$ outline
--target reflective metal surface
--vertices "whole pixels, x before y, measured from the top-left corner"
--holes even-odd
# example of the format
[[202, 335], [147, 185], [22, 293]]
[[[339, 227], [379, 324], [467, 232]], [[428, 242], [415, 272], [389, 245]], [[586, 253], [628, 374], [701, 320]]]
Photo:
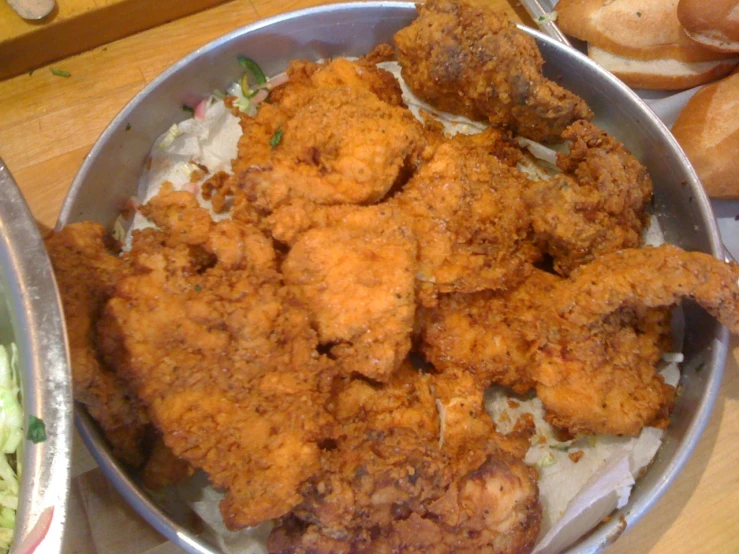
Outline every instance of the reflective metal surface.
[[[283, 71], [291, 58], [318, 59], [341, 55], [361, 55], [380, 42], [390, 42], [395, 31], [411, 22], [416, 17], [415, 5], [403, 2], [369, 2], [331, 5], [285, 14], [239, 29], [199, 49], [167, 70], [136, 96], [113, 121], [95, 145], [78, 174], [63, 207], [58, 225], [89, 219], [111, 226], [127, 199], [136, 193], [136, 183], [154, 140], [174, 122], [186, 118], [180, 107], [226, 86], [241, 76], [236, 57], [243, 54], [255, 59], [269, 75]], [[578, 52], [538, 32], [523, 29], [536, 38], [546, 63], [545, 74], [585, 98], [596, 114], [596, 123], [624, 142], [649, 169], [655, 184], [654, 212], [658, 217], [669, 243], [723, 257], [720, 239], [709, 203], [690, 164], [667, 129], [630, 89]], [[682, 388], [664, 444], [655, 462], [637, 485], [627, 506], [573, 548], [571, 552], [600, 552], [652, 507], [674, 480], [694, 448], [708, 420], [719, 389], [727, 350], [728, 332], [696, 306], [687, 303]], [[101, 467], [126, 499], [161, 532], [190, 553], [214, 553], [218, 550], [191, 534], [155, 504], [118, 465], [96, 427], [81, 408], [77, 409], [77, 426]]]
[[24, 439], [20, 456], [22, 467], [19, 503], [14, 544], [18, 544], [33, 528], [44, 510], [53, 506], [52, 526], [36, 552], [47, 554], [61, 552], [68, 491], [72, 433], [72, 393], [64, 319], [51, 265], [38, 229], [21, 193], [4, 163], [0, 161], [0, 282], [5, 302], [0, 303], [0, 342], [15, 341], [18, 347], [22, 402], [27, 426], [29, 413], [42, 419], [46, 426], [47, 440], [36, 444]]
[[566, 45], [571, 45], [568, 39], [562, 32], [556, 24], [554, 19], [552, 19], [552, 10], [537, 0], [520, 0], [522, 4], [533, 21], [538, 24], [541, 31], [550, 37]]

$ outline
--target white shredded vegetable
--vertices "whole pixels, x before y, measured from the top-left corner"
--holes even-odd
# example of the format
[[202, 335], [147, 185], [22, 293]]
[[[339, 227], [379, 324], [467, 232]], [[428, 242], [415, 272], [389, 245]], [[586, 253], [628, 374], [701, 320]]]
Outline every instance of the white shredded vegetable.
[[4, 554], [8, 552], [12, 541], [18, 503], [19, 487], [20, 460], [16, 460], [17, 469], [12, 468], [7, 456], [16, 454], [23, 438], [23, 413], [19, 396], [20, 392], [17, 375], [17, 351], [14, 344], [8, 349], [0, 345], [0, 447], [3, 455], [0, 455], [0, 553]]

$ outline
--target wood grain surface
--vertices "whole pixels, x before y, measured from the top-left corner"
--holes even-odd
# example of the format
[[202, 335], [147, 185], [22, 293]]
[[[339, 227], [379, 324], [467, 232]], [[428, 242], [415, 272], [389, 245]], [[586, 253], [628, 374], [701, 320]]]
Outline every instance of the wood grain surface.
[[150, 0], [57, 0], [55, 8], [49, 15], [38, 21], [27, 21], [18, 16], [6, 2], [0, 2], [0, 79], [24, 73], [44, 63], [48, 63], [89, 49], [221, 3], [227, 0], [158, 0], [154, 3]]
[[[70, 78], [55, 77], [46, 66], [0, 82], [0, 154], [18, 181], [40, 226], [52, 228], [70, 183], [91, 146], [113, 117], [137, 92], [173, 62], [220, 35], [261, 18], [320, 3], [316, 0], [233, 0], [207, 10], [57, 62], [52, 66], [70, 72]], [[739, 553], [739, 365], [739, 341], [734, 337], [722, 389], [706, 432], [680, 476], [648, 515], [609, 549], [607, 554]], [[143, 521], [110, 486], [80, 441], [76, 439], [72, 464], [73, 476], [64, 554], [172, 554], [180, 552]], [[517, 22], [525, 18], [525, 13], [515, 0], [487, 0]]]

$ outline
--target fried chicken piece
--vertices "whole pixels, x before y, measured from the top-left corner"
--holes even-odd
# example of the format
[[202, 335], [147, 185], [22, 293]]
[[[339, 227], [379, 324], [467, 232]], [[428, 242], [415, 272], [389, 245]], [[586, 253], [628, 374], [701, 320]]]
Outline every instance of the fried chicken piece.
[[112, 292], [116, 281], [124, 271], [124, 265], [120, 258], [110, 253], [106, 243], [106, 231], [101, 225], [90, 222], [69, 224], [59, 232], [51, 233], [45, 241], [54, 269], [63, 304], [70, 351], [75, 400], [81, 402], [101, 427], [117, 458], [134, 467], [140, 466], [146, 459], [144, 444], [150, 427], [148, 417], [125, 383], [102, 362], [96, 347], [96, 325], [105, 304]]
[[164, 191], [143, 210], [162, 230], [149, 229], [135, 235], [131, 252], [126, 254], [133, 271], [119, 282], [101, 321], [110, 340], [104, 346], [120, 374], [125, 375], [146, 406], [166, 445], [175, 455], [207, 473], [214, 486], [227, 491], [221, 509], [225, 524], [232, 530], [284, 515], [301, 500], [298, 487], [321, 467], [317, 443], [333, 433], [333, 424], [322, 407], [330, 391], [331, 365], [316, 353], [316, 338], [306, 317], [282, 287], [271, 242], [254, 228], [235, 221], [212, 222], [191, 194]]
[[576, 270], [556, 297], [553, 307], [560, 328], [549, 327], [543, 338], [547, 350], [540, 352], [535, 375], [537, 395], [542, 400], [552, 424], [570, 431], [621, 434], [637, 434], [644, 425], [665, 426], [674, 391], [654, 375], [654, 367], [663, 350], [654, 335], [666, 335], [669, 329], [659, 312], [645, 320], [642, 315], [646, 309], [670, 308], [685, 297], [694, 300], [734, 332], [739, 332], [739, 266], [717, 260], [708, 254], [684, 251], [674, 246], [664, 245], [656, 248], [633, 249], [612, 253]]
[[412, 219], [413, 228], [419, 240], [419, 295], [422, 305], [434, 305], [438, 293], [471, 292], [489, 288], [504, 289], [515, 286], [529, 273], [531, 262], [539, 257], [539, 252], [531, 240], [529, 214], [520, 192], [531, 184], [522, 173], [511, 166], [519, 159], [520, 153], [500, 132], [489, 129], [478, 135], [458, 135], [440, 145], [431, 159], [418, 170], [399, 194], [390, 200]]
[[395, 183], [417, 164], [425, 147], [423, 127], [408, 110], [398, 106], [400, 91], [391, 74], [371, 66], [343, 60], [337, 60], [324, 67], [313, 69], [309, 63], [303, 62], [295, 83], [288, 82], [280, 94], [276, 90], [274, 103], [263, 105], [256, 117], [241, 119], [244, 133], [239, 142], [239, 156], [233, 167], [234, 178], [230, 186], [243, 189], [248, 200], [266, 214], [294, 199], [303, 199], [321, 204], [369, 204], [382, 199]]
[[524, 198], [530, 210], [533, 229], [544, 250], [553, 257], [555, 270], [565, 276], [578, 266], [591, 261], [603, 254], [624, 248], [638, 247], [648, 219], [646, 208], [652, 197], [652, 182], [646, 168], [617, 140], [586, 121], [578, 121], [563, 132], [562, 138], [571, 142], [569, 154], [558, 154], [558, 165], [564, 172], [544, 181], [539, 181], [524, 191]]
[[685, 297], [692, 298], [736, 332], [739, 321], [736, 310], [739, 305], [739, 268], [734, 264], [725, 264], [706, 254], [685, 252], [673, 246], [664, 245], [658, 248], [630, 249], [609, 254], [579, 268], [566, 280], [531, 278], [513, 293], [459, 295], [443, 300], [438, 309], [424, 315], [423, 350], [442, 372], [455, 368], [474, 375], [481, 390], [495, 382], [523, 390], [533, 386], [547, 413], [546, 418], [551, 424], [572, 434], [593, 433], [637, 435], [645, 425], [665, 427], [674, 398], [675, 389], [665, 384], [654, 368], [669, 345], [670, 319], [667, 309]]
[[360, 553], [369, 552], [449, 553], [454, 552], [529, 552], [538, 534], [541, 514], [534, 470], [524, 465], [520, 458], [494, 446], [494, 437], [488, 437], [490, 450], [477, 452], [474, 444], [469, 444], [472, 466], [466, 457], [457, 458], [439, 445], [439, 420], [429, 378], [405, 363], [386, 385], [376, 385], [360, 379], [345, 380], [335, 393], [334, 415], [343, 425], [345, 433], [334, 448], [324, 452], [323, 470], [306, 483], [303, 502], [294, 511], [292, 517], [284, 519], [270, 538], [269, 547], [272, 552]]
[[418, 6], [419, 17], [409, 26], [397, 32], [394, 38], [403, 78], [414, 93], [440, 110], [463, 115], [475, 120], [489, 120], [494, 127], [509, 128], [515, 133], [539, 141], [557, 141], [563, 129], [578, 119], [590, 119], [593, 113], [581, 98], [544, 77], [542, 73], [543, 59], [533, 39], [488, 8], [475, 6], [461, 0], [431, 0]]
[[533, 389], [536, 383], [531, 378], [530, 371], [533, 355], [532, 346], [528, 339], [527, 329], [534, 324], [541, 306], [554, 301], [552, 295], [561, 278], [537, 269], [520, 286], [510, 291], [483, 291], [472, 294], [452, 294], [442, 296], [436, 309], [422, 310], [419, 319], [422, 330], [422, 340], [420, 348], [428, 361], [441, 373], [461, 371], [468, 373], [476, 384], [475, 389], [480, 396], [489, 385], [496, 384], [510, 388], [519, 394], [524, 394]]
[[[409, 223], [400, 211], [387, 205], [366, 207], [342, 206], [305, 208], [296, 215], [297, 206], [291, 206], [289, 221], [310, 219], [301, 225], [312, 227], [297, 237], [282, 266], [285, 282], [308, 313], [318, 333], [319, 342], [329, 348], [331, 355], [347, 373], [358, 372], [373, 379], [385, 382], [410, 351], [415, 309], [416, 240]], [[286, 232], [283, 225], [278, 226], [278, 234]]]
[[394, 58], [394, 51], [391, 45], [381, 44], [366, 56], [354, 61], [343, 58], [338, 58], [326, 63], [303, 60], [292, 60], [286, 72], [288, 76], [287, 83], [276, 88], [270, 95], [269, 101], [289, 111], [304, 103], [303, 97], [310, 94], [314, 89], [319, 87], [332, 88], [345, 86], [362, 89], [372, 92], [381, 100], [393, 106], [403, 106], [402, 91], [398, 82], [391, 73], [375, 65]]
[[159, 435], [151, 448], [150, 454], [141, 474], [141, 478], [144, 486], [152, 490], [161, 489], [181, 482], [194, 474], [194, 468], [186, 461], [176, 456], [166, 445]]

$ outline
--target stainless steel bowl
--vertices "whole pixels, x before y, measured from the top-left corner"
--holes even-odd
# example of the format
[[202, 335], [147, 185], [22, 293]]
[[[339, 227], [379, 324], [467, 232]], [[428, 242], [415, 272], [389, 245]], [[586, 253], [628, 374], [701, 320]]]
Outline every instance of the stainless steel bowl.
[[[154, 140], [174, 122], [184, 119], [180, 105], [227, 86], [241, 75], [235, 60], [241, 54], [254, 58], [269, 75], [282, 71], [293, 58], [322, 59], [341, 55], [356, 56], [368, 52], [376, 43], [390, 42], [395, 31], [410, 23], [416, 16], [415, 5], [403, 2], [368, 2], [330, 5], [285, 14], [241, 28], [197, 50], [167, 70], [144, 89], [121, 111], [96, 143], [77, 176], [62, 209], [58, 225], [90, 219], [110, 226], [129, 197], [137, 193], [136, 183]], [[585, 98], [597, 115], [596, 122], [624, 142], [649, 169], [655, 182], [654, 209], [668, 241], [686, 249], [721, 254], [721, 242], [708, 201], [691, 166], [667, 129], [631, 90], [580, 53], [530, 29], [524, 28], [537, 42], [547, 63], [545, 69], [548, 76]], [[684, 347], [683, 388], [661, 451], [651, 467], [638, 483], [627, 506], [572, 548], [571, 552], [600, 552], [651, 508], [676, 477], [690, 455], [708, 421], [720, 384], [728, 345], [728, 332], [693, 304], [685, 305], [686, 326]], [[105, 473], [121, 493], [155, 528], [191, 553], [215, 553], [219, 551], [155, 504], [114, 458], [96, 426], [80, 406], [76, 411], [78, 429]]]
[[23, 441], [19, 458], [22, 468], [14, 545], [20, 544], [31, 532], [40, 519], [48, 515], [48, 508], [53, 507], [51, 526], [37, 551], [51, 554], [61, 552], [69, 484], [72, 432], [72, 391], [64, 319], [51, 264], [37, 227], [21, 193], [4, 163], [0, 160], [0, 292], [0, 343], [6, 345], [13, 340], [18, 347], [19, 372], [25, 425], [30, 414], [42, 419], [46, 427], [47, 440], [35, 444], [27, 439]]

